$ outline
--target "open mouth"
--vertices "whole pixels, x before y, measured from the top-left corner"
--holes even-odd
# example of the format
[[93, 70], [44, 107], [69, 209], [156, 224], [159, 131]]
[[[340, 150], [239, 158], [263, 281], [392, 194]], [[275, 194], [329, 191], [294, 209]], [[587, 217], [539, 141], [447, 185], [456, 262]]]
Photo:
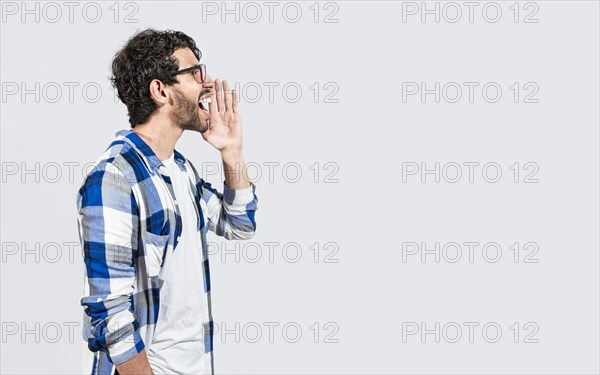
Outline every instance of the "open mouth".
[[207, 113], [209, 113], [208, 108], [208, 104], [211, 103], [211, 99], [210, 96], [205, 96], [198, 101], [198, 105], [200, 109]]

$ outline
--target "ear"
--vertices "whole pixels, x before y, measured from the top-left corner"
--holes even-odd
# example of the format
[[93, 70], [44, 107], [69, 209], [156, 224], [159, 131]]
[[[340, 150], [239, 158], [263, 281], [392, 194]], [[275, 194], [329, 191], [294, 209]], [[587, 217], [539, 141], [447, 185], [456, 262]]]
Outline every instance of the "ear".
[[165, 85], [159, 79], [155, 79], [150, 82], [149, 89], [150, 98], [158, 105], [168, 103], [169, 99], [170, 93]]

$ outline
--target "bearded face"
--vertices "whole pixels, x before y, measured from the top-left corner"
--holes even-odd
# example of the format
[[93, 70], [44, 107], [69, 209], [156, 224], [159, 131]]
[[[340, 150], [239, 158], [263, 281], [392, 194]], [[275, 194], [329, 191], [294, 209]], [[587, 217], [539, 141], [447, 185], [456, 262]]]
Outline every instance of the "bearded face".
[[186, 130], [198, 131], [198, 132], [203, 133], [208, 130], [208, 122], [209, 114], [199, 103], [201, 97], [211, 90], [203, 90], [198, 98], [187, 98], [184, 93], [175, 88], [174, 92], [175, 104], [174, 102], [175, 109], [173, 114], [175, 122], [181, 129]]

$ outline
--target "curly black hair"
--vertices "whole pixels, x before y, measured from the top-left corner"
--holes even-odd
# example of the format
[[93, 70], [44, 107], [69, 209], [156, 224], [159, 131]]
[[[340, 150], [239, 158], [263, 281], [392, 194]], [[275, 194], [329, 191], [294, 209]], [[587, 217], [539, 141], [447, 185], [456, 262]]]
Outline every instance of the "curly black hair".
[[132, 128], [147, 121], [156, 109], [156, 105], [150, 97], [149, 86], [152, 79], [158, 79], [166, 85], [176, 83], [176, 78], [168, 74], [179, 69], [177, 61], [172, 55], [175, 50], [182, 48], [189, 48], [200, 61], [201, 53], [197, 47], [194, 40], [183, 32], [171, 30], [159, 31], [152, 29], [147, 29], [138, 32], [128, 40], [124, 47], [116, 54], [112, 62], [112, 74], [110, 78], [112, 85], [117, 91], [119, 99], [127, 106], [130, 124]]

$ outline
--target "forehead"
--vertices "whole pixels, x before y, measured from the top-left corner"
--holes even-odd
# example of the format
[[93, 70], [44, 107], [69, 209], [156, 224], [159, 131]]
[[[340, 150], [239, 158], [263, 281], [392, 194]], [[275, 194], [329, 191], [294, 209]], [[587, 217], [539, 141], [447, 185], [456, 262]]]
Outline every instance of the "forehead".
[[173, 55], [177, 60], [179, 64], [179, 68], [182, 69], [198, 64], [198, 60], [193, 53], [189, 48], [181, 48], [183, 49], [178, 49], [174, 51]]

